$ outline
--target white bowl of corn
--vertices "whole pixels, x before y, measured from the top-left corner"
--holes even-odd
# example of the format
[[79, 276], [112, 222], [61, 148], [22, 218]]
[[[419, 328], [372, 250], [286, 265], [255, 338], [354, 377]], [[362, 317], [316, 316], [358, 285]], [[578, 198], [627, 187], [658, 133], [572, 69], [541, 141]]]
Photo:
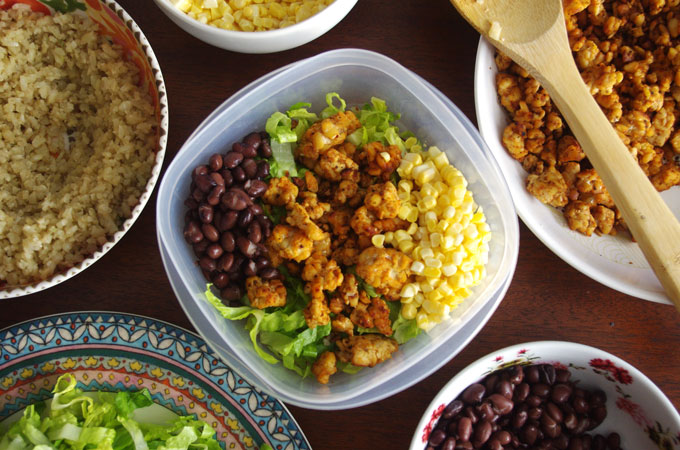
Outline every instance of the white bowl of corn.
[[186, 32], [203, 41], [220, 48], [236, 52], [257, 54], [278, 52], [301, 46], [317, 38], [331, 29], [345, 17], [358, 1], [356, 0], [154, 0], [158, 7], [175, 23]]

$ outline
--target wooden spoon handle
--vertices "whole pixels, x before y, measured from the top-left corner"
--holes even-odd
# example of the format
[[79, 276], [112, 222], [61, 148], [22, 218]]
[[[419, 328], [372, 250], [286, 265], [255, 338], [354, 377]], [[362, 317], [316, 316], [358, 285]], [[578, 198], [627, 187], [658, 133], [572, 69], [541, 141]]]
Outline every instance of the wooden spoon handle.
[[593, 166], [605, 185], [633, 235], [668, 295], [680, 312], [680, 224], [640, 167], [635, 158], [621, 140], [582, 80], [572, 58], [568, 58], [571, 64], [558, 64], [560, 70], [544, 68], [541, 82], [563, 115]]

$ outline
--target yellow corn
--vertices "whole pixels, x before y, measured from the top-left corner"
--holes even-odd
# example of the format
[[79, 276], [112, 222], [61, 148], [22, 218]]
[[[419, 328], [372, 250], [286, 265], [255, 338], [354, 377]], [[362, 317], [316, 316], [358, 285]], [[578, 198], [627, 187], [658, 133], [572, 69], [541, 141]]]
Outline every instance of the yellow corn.
[[372, 235], [371, 241], [374, 247], [382, 248], [385, 242], [385, 235], [381, 234], [377, 234], [373, 236]]
[[415, 139], [407, 143], [408, 152], [403, 156], [399, 171], [401, 178], [398, 184], [398, 193], [402, 203], [397, 216], [410, 222], [408, 230], [398, 230], [390, 237], [387, 232], [384, 242], [398, 248], [412, 258], [411, 271], [417, 278], [402, 289], [402, 315], [407, 318], [415, 318], [419, 327], [426, 331], [445, 318], [449, 311], [472, 294], [470, 288], [478, 284], [486, 274], [484, 266], [487, 262], [491, 232], [482, 209], [474, 201], [472, 193], [467, 189], [468, 183], [462, 173], [450, 164], [446, 153], [435, 147], [431, 147], [423, 153], [419, 145]]

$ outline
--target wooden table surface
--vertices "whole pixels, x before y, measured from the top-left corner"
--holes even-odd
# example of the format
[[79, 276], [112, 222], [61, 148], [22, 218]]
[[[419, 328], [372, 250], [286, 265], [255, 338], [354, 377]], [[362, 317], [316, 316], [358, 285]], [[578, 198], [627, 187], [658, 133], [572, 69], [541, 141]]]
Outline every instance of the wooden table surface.
[[[672, 306], [629, 297], [588, 278], [558, 258], [520, 222], [520, 249], [516, 272], [507, 293], [494, 315], [467, 347], [435, 373], [405, 391], [371, 405], [342, 411], [317, 411], [288, 406], [314, 449], [406, 449], [423, 411], [440, 388], [462, 368], [483, 355], [511, 344], [544, 339], [569, 340], [598, 347], [619, 356], [641, 370], [666, 393], [677, 409], [680, 405], [680, 316]], [[334, 48], [355, 47], [381, 52], [419, 74], [447, 95], [474, 123], [473, 72], [478, 36], [445, 0], [361, 0], [339, 25], [313, 42], [293, 50], [267, 55], [237, 54], [207, 45], [181, 30], [164, 15], [151, 0], [117, 0], [143, 29], [160, 63], [168, 92], [171, 125], [164, 169], [196, 126], [216, 107], [244, 85], [284, 65]], [[149, 316], [192, 329], [172, 291], [162, 265], [155, 235], [155, 193], [137, 222], [120, 243], [94, 265], [76, 277], [42, 293], [2, 301], [0, 328], [36, 317], [63, 312], [93, 310], [117, 311]]]

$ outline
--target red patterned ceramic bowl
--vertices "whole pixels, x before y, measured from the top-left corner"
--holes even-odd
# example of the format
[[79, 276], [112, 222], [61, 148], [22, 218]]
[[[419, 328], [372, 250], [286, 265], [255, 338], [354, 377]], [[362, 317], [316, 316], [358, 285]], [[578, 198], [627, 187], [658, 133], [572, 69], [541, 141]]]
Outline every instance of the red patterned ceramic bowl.
[[101, 34], [108, 36], [111, 40], [122, 47], [126, 53], [126, 57], [139, 68], [140, 76], [139, 85], [149, 92], [155, 110], [156, 132], [155, 160], [149, 178], [137, 203], [132, 209], [130, 217], [124, 220], [117, 231], [100, 247], [80, 263], [56, 274], [45, 280], [31, 285], [17, 286], [2, 285], [0, 275], [0, 299], [17, 297], [41, 291], [71, 278], [93, 264], [115, 245], [131, 227], [141, 213], [151, 195], [159, 176], [166, 148], [169, 122], [167, 96], [164, 82], [159, 64], [148, 41], [135, 21], [113, 0], [65, 0], [59, 1], [37, 0], [0, 0], [0, 9], [7, 9], [18, 3], [28, 5], [33, 11], [49, 14], [57, 12], [73, 14], [85, 14], [98, 25]]
[[621, 437], [621, 449], [634, 449], [680, 450], [680, 415], [671, 402], [654, 383], [636, 368], [619, 358], [597, 348], [575, 343], [560, 341], [539, 341], [515, 345], [496, 351], [477, 360], [461, 371], [447, 383], [428, 406], [417, 427], [410, 446], [410, 450], [425, 450], [430, 434], [447, 405], [462, 393], [468, 386], [481, 380], [491, 372], [516, 365], [548, 364], [571, 371], [571, 381], [577, 381], [579, 387], [589, 390], [600, 389], [607, 395], [605, 421], [588, 433], [606, 435], [616, 431]]

